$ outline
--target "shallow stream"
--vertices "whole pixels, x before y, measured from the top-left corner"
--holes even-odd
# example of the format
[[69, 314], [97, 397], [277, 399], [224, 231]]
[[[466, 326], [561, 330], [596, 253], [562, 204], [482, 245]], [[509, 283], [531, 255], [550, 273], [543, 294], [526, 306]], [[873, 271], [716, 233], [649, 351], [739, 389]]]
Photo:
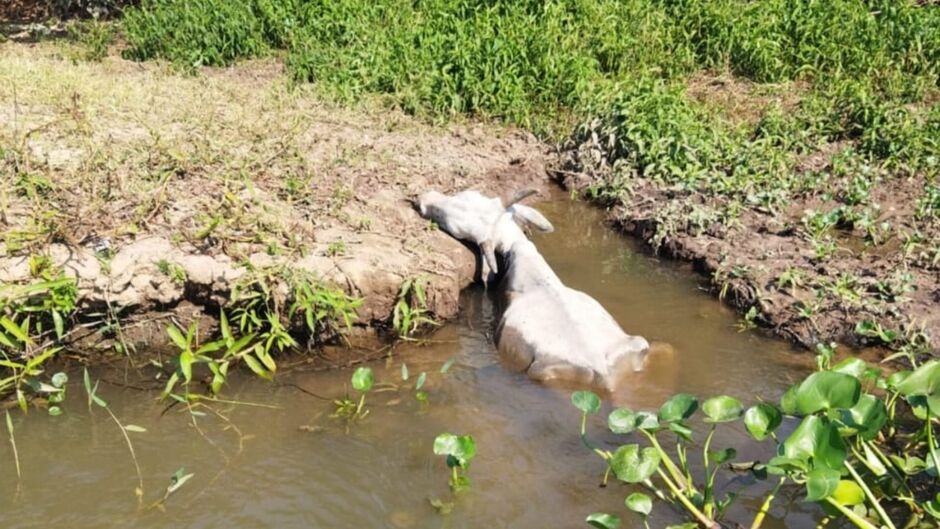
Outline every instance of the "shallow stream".
[[[16, 481], [11, 448], [0, 427], [0, 528], [59, 527], [72, 529], [117, 527], [194, 529], [199, 528], [585, 528], [584, 516], [597, 511], [616, 512], [630, 529], [643, 524], [624, 509], [623, 498], [634, 489], [617, 483], [599, 488], [605, 464], [582, 445], [578, 437], [579, 412], [570, 405], [568, 392], [538, 385], [502, 367], [491, 340], [495, 317], [491, 302], [480, 288], [465, 291], [460, 320], [440, 328], [426, 344], [397, 345], [390, 358], [372, 363], [379, 389], [368, 396], [369, 417], [348, 427], [329, 416], [334, 407], [329, 400], [343, 395], [351, 372], [294, 367], [271, 383], [242, 374], [232, 377], [221, 397], [244, 404], [214, 403], [196, 415], [157, 401], [158, 392], [125, 386], [155, 386], [135, 371], [96, 369], [91, 376], [103, 379], [99, 392], [122, 422], [147, 429], [130, 435], [143, 477], [143, 497], [140, 507], [134, 491], [139, 481], [121, 431], [104, 409], [87, 410], [80, 373], [73, 373], [63, 416], [49, 417], [40, 410], [12, 414], [23, 477]], [[658, 260], [603, 225], [603, 213], [565, 199], [540, 206], [557, 231], [536, 238], [536, 243], [565, 282], [596, 297], [629, 332], [671, 344], [675, 353], [656, 357], [651, 366], [605, 404], [605, 410], [589, 422], [589, 435], [599, 444], [638, 441], [605, 433], [604, 417], [612, 404], [652, 410], [676, 391], [691, 392], [702, 398], [725, 393], [753, 404], [758, 396], [774, 399], [808, 371], [810, 356], [754, 332], [738, 332], [736, 315], [699, 288], [700, 279], [684, 266]], [[473, 488], [459, 496], [450, 514], [442, 517], [429, 504], [428, 497], [450, 498], [444, 461], [431, 453], [434, 436], [443, 431], [474, 435], [479, 450], [469, 472]], [[800, 490], [784, 491], [764, 528], [811, 528], [816, 509], [800, 501]], [[743, 426], [734, 425], [716, 438], [715, 447], [739, 446], [739, 459], [767, 458], [766, 449], [749, 449]], [[761, 484], [747, 488], [729, 518], [749, 525], [765, 488]], [[179, 466], [195, 475], [159, 507], [154, 508]], [[421, 371], [428, 372], [428, 405], [418, 403], [409, 387]], [[650, 523], [656, 528], [681, 521], [680, 515], [659, 504]], [[730, 491], [739, 485], [727, 475], [719, 480]], [[403, 384], [401, 363], [407, 363], [410, 380]], [[443, 375], [439, 369], [453, 358], [452, 367]]]

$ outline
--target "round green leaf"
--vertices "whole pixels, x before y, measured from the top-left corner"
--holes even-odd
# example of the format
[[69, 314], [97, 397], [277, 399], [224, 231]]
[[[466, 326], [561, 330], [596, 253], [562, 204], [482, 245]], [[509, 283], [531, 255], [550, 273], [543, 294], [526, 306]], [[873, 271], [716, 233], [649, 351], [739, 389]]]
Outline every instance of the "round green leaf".
[[615, 515], [604, 513], [593, 513], [586, 518], [586, 522], [593, 527], [600, 529], [616, 529], [620, 527], [621, 523], [621, 519]]
[[720, 423], [734, 421], [741, 417], [743, 413], [743, 405], [739, 400], [729, 396], [722, 395], [711, 398], [705, 401], [702, 406], [703, 412], [707, 415], [706, 422]]
[[652, 431], [658, 429], [659, 425], [657, 414], [645, 411], [641, 411], [636, 414], [636, 428], [641, 430]]
[[773, 432], [778, 428], [782, 421], [782, 413], [773, 405], [766, 403], [760, 403], [748, 409], [744, 416], [744, 421], [747, 431], [757, 440], [764, 440]]
[[68, 381], [68, 377], [66, 373], [62, 372], [56, 372], [52, 377], [51, 381], [53, 386], [57, 388], [63, 388]]
[[[790, 460], [801, 461], [805, 466], [811, 461], [814, 468], [824, 467], [834, 470], [840, 470], [846, 458], [847, 452], [845, 444], [838, 430], [828, 419], [814, 415], [810, 415], [805, 417], [800, 424], [781, 445], [779, 455]], [[770, 463], [774, 462], [773, 458]]]
[[659, 420], [665, 422], [681, 421], [687, 419], [693, 415], [698, 407], [698, 401], [696, 397], [690, 394], [681, 393], [673, 396], [660, 407], [659, 414]]
[[364, 393], [370, 391], [374, 383], [373, 373], [370, 367], [358, 367], [352, 375], [351, 381], [353, 388], [357, 391]]
[[50, 406], [47, 411], [50, 416], [58, 416], [62, 414], [62, 409], [58, 406]]
[[810, 471], [806, 476], [807, 501], [820, 501], [828, 497], [835, 492], [840, 480], [840, 471], [822, 467]]
[[885, 404], [879, 399], [869, 394], [863, 394], [852, 408], [845, 410], [840, 410], [841, 421], [852, 433], [856, 433], [864, 439], [869, 440], [873, 439], [887, 422], [887, 413]]
[[843, 360], [832, 367], [831, 371], [850, 375], [858, 379], [861, 379], [867, 375], [869, 369], [867, 363], [862, 359], [855, 357], [851, 357]]
[[922, 365], [902, 381], [897, 384], [897, 391], [909, 399], [915, 396], [923, 396], [926, 400], [926, 404], [932, 416], [936, 417], [940, 417], [940, 360], [934, 359]]
[[789, 415], [795, 415], [797, 412], [797, 403], [796, 396], [799, 388], [799, 384], [794, 384], [789, 387], [785, 393], [781, 396], [780, 407], [784, 414]]
[[907, 378], [911, 375], [911, 371], [898, 371], [888, 376], [886, 380], [886, 384], [889, 389], [897, 390], [898, 385], [902, 383]]
[[594, 393], [590, 391], [577, 391], [572, 394], [571, 399], [574, 406], [586, 414], [595, 414], [600, 410], [601, 402], [599, 397]]
[[831, 495], [832, 499], [842, 505], [851, 506], [862, 504], [865, 500], [865, 496], [863, 491], [859, 485], [854, 481], [850, 480], [840, 480]]
[[842, 373], [827, 371], [820, 371], [812, 374], [801, 383], [796, 393], [796, 408], [802, 414], [811, 414], [821, 410], [825, 410], [837, 408], [852, 408], [858, 400], [861, 392], [861, 384], [855, 377]]
[[637, 418], [636, 413], [631, 410], [624, 408], [617, 408], [610, 413], [608, 417], [608, 427], [613, 433], [622, 434], [630, 433], [636, 429]]
[[621, 445], [614, 453], [609, 462], [610, 467], [617, 478], [628, 483], [640, 483], [652, 476], [660, 464], [660, 457], [657, 451], [651, 447], [640, 449], [638, 444]]
[[448, 457], [448, 466], [454, 466], [465, 467], [475, 455], [476, 449], [476, 445], [471, 435], [459, 436], [449, 433], [442, 433], [435, 438], [433, 445], [433, 452], [437, 455], [443, 455]]
[[629, 495], [625, 500], [626, 507], [632, 511], [642, 515], [645, 517], [651, 513], [652, 507], [652, 499], [647, 495], [640, 492], [636, 492]]

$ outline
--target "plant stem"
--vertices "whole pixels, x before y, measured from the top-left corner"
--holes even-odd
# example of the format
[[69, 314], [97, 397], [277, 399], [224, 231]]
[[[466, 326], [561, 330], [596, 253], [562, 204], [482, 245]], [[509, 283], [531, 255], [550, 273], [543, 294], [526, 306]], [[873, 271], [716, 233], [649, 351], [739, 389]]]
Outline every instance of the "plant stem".
[[676, 484], [671, 481], [668, 476], [661, 468], [657, 468], [657, 472], [677, 499], [682, 503], [686, 510], [696, 518], [699, 523], [703, 525], [707, 529], [719, 529], [719, 525], [701, 512], [679, 489]]
[[580, 431], [580, 433], [583, 440], [586, 433], [586, 419], [587, 415], [586, 413], [582, 413]]
[[364, 405], [365, 401], [365, 393], [363, 393], [357, 406], [355, 416], [359, 416]]
[[884, 510], [871, 490], [855, 470], [850, 463], [846, 459], [844, 465], [852, 476], [862, 489], [872, 506], [889, 529], [896, 529], [893, 523]]
[[140, 505], [143, 495], [143, 480], [137, 457], [131, 441], [123, 425], [109, 407], [105, 406], [104, 408], [119, 427], [123, 435], [130, 452], [136, 471], [138, 479], [138, 488], [134, 491]]
[[786, 478], [785, 476], [780, 478], [777, 484], [767, 496], [762, 504], [760, 509], [755, 516], [750, 529], [759, 529], [768, 513], [772, 502], [780, 488], [785, 483]]
[[639, 430], [644, 433], [650, 441], [652, 445], [659, 453], [664, 464], [672, 477], [681, 488], [683, 490], [695, 492], [694, 486], [687, 482], [671, 458], [663, 449], [654, 435], [644, 430]]
[[833, 506], [858, 527], [862, 529], [878, 529], [878, 528], [863, 518], [862, 518], [853, 511], [848, 509], [829, 497], [825, 499], [829, 504]]
[[714, 506], [712, 500], [713, 475], [710, 467], [709, 454], [709, 450], [712, 439], [717, 427], [713, 424], [703, 446], [703, 463], [705, 475], [705, 481], [703, 499], [703, 506], [704, 512], [708, 517], [712, 516]]
[[15, 467], [18, 480], [21, 479], [21, 471], [17, 448], [14, 435], [14, 430], [11, 417], [8, 410], [6, 413], [6, 423], [9, 435], [9, 439], [11, 444], [15, 462]]
[[928, 417], [926, 424], [928, 449], [930, 453], [934, 463], [934, 468], [940, 473], [940, 457], [938, 457], [936, 446], [935, 447], [933, 436], [933, 428], [931, 423], [931, 419]]
[[888, 458], [878, 446], [874, 443], [872, 441], [862, 440], [862, 442], [868, 449], [872, 451], [895, 480], [905, 491], [910, 496], [914, 496], [907, 482], [897, 469], [895, 463]]

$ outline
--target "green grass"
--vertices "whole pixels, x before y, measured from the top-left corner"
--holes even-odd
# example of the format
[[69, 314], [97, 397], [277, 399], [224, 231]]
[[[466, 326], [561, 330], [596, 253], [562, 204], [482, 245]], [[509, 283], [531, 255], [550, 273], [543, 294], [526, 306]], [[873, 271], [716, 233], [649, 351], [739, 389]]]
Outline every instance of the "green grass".
[[[428, 1], [329, 1], [265, 0], [188, 2], [181, 0], [146, 0], [126, 13], [127, 55], [137, 59], [164, 58], [187, 67], [228, 64], [240, 58], [258, 56], [285, 48], [290, 72], [296, 80], [315, 81], [341, 97], [355, 98], [367, 93], [389, 94], [406, 110], [440, 116], [468, 113], [504, 119], [541, 130], [551, 129], [566, 112], [589, 109], [643, 77], [675, 82], [700, 69], [723, 70], [763, 83], [797, 79], [864, 79], [857, 96], [913, 102], [936, 84], [940, 54], [940, 16], [938, 10], [908, 2], [775, 0], [759, 2], [724, 0], [710, 2], [653, 0], [511, 1], [436, 0]], [[865, 126], [874, 113], [853, 116]]]

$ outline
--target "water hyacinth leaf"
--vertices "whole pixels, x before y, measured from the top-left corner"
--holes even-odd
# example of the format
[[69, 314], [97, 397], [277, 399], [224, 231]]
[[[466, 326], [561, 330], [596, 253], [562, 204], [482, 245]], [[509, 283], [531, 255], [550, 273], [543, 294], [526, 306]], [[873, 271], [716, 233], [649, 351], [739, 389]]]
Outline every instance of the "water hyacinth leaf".
[[464, 468], [475, 455], [476, 449], [476, 445], [471, 435], [458, 436], [450, 433], [442, 433], [435, 438], [433, 445], [433, 452], [437, 455], [442, 455], [447, 456], [448, 467], [458, 466]]
[[370, 367], [359, 367], [354, 372], [351, 378], [352, 387], [357, 391], [364, 393], [370, 391], [374, 383], [373, 373]]
[[406, 382], [409, 378], [409, 371], [407, 365], [408, 364], [402, 363], [401, 366], [401, 379]]
[[659, 425], [658, 417], [655, 413], [644, 411], [636, 413], [636, 428], [641, 430], [650, 431], [650, 432], [658, 429]]
[[861, 393], [861, 385], [857, 378], [850, 375], [828, 371], [822, 371], [811, 374], [800, 384], [796, 394], [796, 410], [802, 414], [811, 414], [821, 410], [853, 407], [858, 400]]
[[747, 430], [756, 440], [760, 441], [765, 439], [779, 427], [782, 421], [782, 413], [773, 405], [766, 403], [760, 403], [746, 410], [744, 417], [744, 423]]
[[897, 385], [897, 391], [909, 399], [914, 396], [921, 396], [925, 398], [927, 406], [932, 416], [936, 417], [940, 417], [940, 360], [935, 359], [923, 364]]
[[709, 399], [704, 402], [702, 406], [703, 412], [707, 415], [705, 422], [721, 423], [734, 421], [741, 417], [744, 411], [743, 405], [739, 400], [729, 396], [721, 395]]
[[681, 393], [673, 396], [660, 407], [659, 414], [659, 420], [665, 422], [681, 421], [687, 419], [693, 415], [698, 407], [698, 401], [696, 397], [690, 394]]
[[600, 410], [601, 402], [599, 397], [594, 393], [590, 391], [575, 391], [571, 397], [571, 403], [585, 414], [595, 414]]
[[66, 373], [62, 372], [58, 372], [53, 375], [51, 381], [53, 386], [57, 388], [63, 388], [68, 381], [68, 377]]
[[610, 467], [614, 474], [619, 480], [629, 483], [640, 483], [650, 478], [657, 469], [660, 463], [660, 456], [656, 449], [651, 447], [642, 448], [637, 444], [621, 445], [614, 453], [609, 462]]
[[636, 492], [629, 495], [625, 500], [626, 507], [632, 511], [647, 517], [652, 512], [652, 499], [646, 494], [640, 492]]
[[[804, 418], [800, 424], [781, 445], [779, 455], [792, 460], [804, 462], [812, 461], [815, 468], [825, 467], [834, 470], [840, 470], [846, 458], [847, 453], [845, 444], [837, 428], [827, 418], [811, 415]], [[778, 458], [773, 458], [772, 463]]]
[[863, 394], [852, 408], [845, 410], [840, 410], [840, 420], [850, 430], [866, 440], [874, 439], [887, 421], [887, 411], [884, 402], [870, 394]]
[[691, 428], [680, 422], [669, 422], [667, 428], [681, 438], [688, 441], [692, 441], [692, 436], [693, 432]]
[[855, 357], [851, 357], [843, 360], [831, 367], [830, 371], [849, 375], [861, 379], [867, 375], [869, 369], [867, 363], [863, 360]]
[[417, 391], [421, 389], [424, 385], [426, 382], [427, 377], [427, 373], [425, 372], [421, 372], [418, 377], [415, 384], [415, 390]]
[[63, 413], [61, 408], [58, 406], [50, 406], [48, 409], [48, 414], [51, 416], [59, 416]]
[[839, 471], [823, 467], [814, 469], [806, 475], [806, 501], [820, 501], [828, 497], [836, 490], [841, 476]]
[[902, 383], [905, 380], [911, 375], [911, 371], [905, 371], [900, 371], [893, 373], [887, 377], [886, 382], [886, 387], [893, 390], [897, 390], [898, 385]]
[[631, 410], [624, 408], [617, 408], [608, 415], [608, 426], [612, 433], [623, 434], [633, 432], [636, 428], [636, 422], [637, 420], [636, 413]]
[[831, 494], [831, 498], [838, 503], [845, 506], [851, 506], [864, 504], [865, 496], [863, 489], [854, 481], [850, 480], [840, 480], [835, 489]]
[[789, 415], [793, 415], [797, 414], [797, 401], [796, 396], [799, 388], [799, 384], [794, 384], [789, 387], [785, 393], [781, 396], [780, 407], [784, 414]]
[[598, 529], [618, 529], [621, 524], [621, 520], [618, 516], [606, 513], [593, 513], [587, 517], [585, 521], [590, 525]]

